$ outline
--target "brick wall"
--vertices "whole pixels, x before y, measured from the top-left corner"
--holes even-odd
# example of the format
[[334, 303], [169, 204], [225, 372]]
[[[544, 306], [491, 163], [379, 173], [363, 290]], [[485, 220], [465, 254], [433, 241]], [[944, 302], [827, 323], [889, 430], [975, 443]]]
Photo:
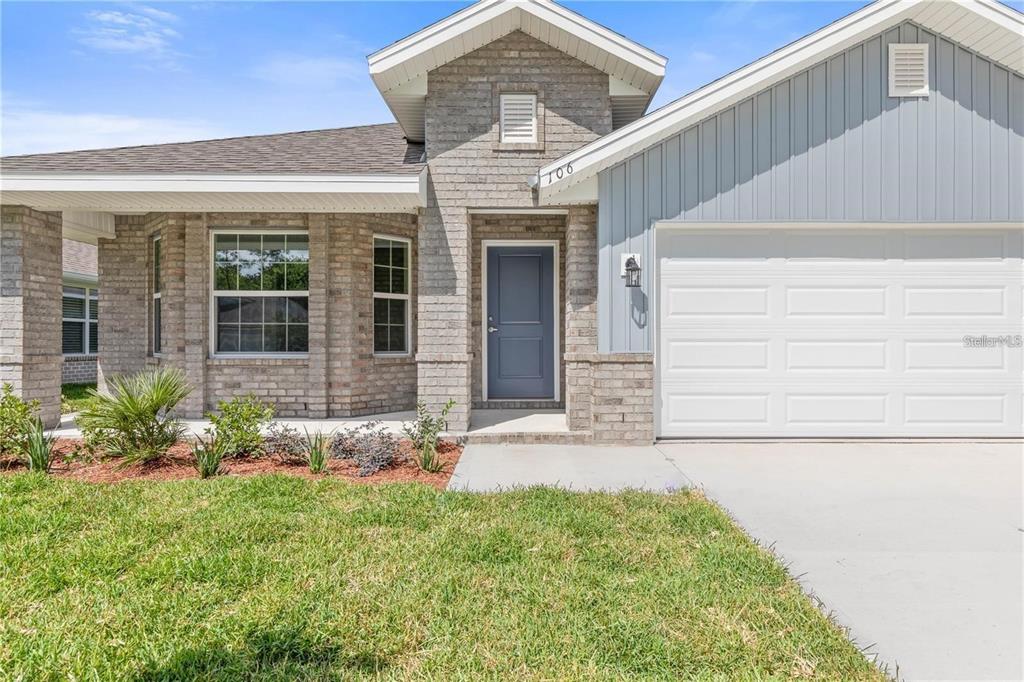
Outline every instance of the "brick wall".
[[147, 234], [157, 226], [153, 221], [160, 216], [115, 216], [115, 239], [99, 239], [98, 250], [99, 310], [99, 338], [103, 340], [100, 345], [98, 356], [97, 384], [103, 389], [107, 377], [140, 371], [146, 367], [149, 348], [149, 320]]
[[591, 388], [591, 426], [593, 442], [600, 444], [651, 444], [654, 440], [654, 371], [653, 354], [632, 353], [628, 354], [594, 354], [584, 360], [589, 363]]
[[[475, 345], [471, 331], [472, 303], [472, 246], [468, 207], [535, 207], [535, 196], [525, 181], [537, 168], [611, 131], [611, 114], [607, 75], [517, 30], [429, 73], [425, 115], [426, 147], [428, 162], [428, 201], [420, 219], [419, 382], [419, 396], [435, 409], [451, 396], [459, 402], [449, 421], [452, 430], [467, 429], [473, 382], [472, 359]], [[503, 89], [536, 92], [543, 113], [542, 138], [532, 151], [500, 148], [496, 101]]]
[[11, 383], [17, 393], [26, 399], [40, 401], [39, 415], [45, 424], [52, 426], [60, 421], [61, 348], [62, 252], [61, 246], [62, 220], [59, 213], [40, 212], [23, 206], [3, 205], [0, 209], [0, 352], [0, 384]]
[[97, 374], [97, 360], [95, 356], [87, 355], [80, 356], [65, 356], [62, 363], [61, 380], [64, 384], [91, 383], [96, 382]]
[[565, 368], [566, 384], [566, 416], [570, 430], [591, 430], [591, 404], [592, 382], [589, 362], [581, 359], [597, 352], [597, 322], [596, 309], [597, 287], [597, 208], [593, 206], [571, 207], [566, 223], [565, 350], [568, 357], [581, 360], [567, 360]]

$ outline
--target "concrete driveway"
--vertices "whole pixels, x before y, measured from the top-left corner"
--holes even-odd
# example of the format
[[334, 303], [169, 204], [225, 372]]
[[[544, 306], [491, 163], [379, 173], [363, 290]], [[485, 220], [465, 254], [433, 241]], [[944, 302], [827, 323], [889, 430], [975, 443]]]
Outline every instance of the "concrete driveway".
[[657, 446], [686, 476], [729, 511], [750, 534], [766, 545], [773, 545], [808, 592], [816, 594], [861, 647], [868, 647], [901, 679], [1022, 679], [1022, 626], [1022, 542], [1022, 460], [1024, 445], [1018, 443], [835, 444], [831, 443], [659, 444]]

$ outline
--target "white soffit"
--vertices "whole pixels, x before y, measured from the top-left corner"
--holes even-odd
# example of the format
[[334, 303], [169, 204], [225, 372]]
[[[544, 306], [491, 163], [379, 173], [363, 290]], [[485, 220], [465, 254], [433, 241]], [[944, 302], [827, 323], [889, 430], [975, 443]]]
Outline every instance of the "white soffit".
[[[783, 80], [834, 54], [907, 20], [946, 37], [1018, 73], [1024, 74], [1024, 15], [993, 0], [878, 0], [863, 8], [647, 115], [541, 168], [531, 184], [539, 187], [540, 203], [559, 203], [561, 193], [606, 169], [637, 154], [720, 110], [743, 100], [775, 82]], [[565, 172], [571, 164], [573, 173]]]
[[[643, 112], [664, 76], [667, 59], [636, 43], [548, 0], [483, 0], [373, 54], [368, 58], [370, 75], [409, 139], [422, 142], [424, 135], [424, 109], [427, 73], [516, 30], [520, 30], [610, 75], [612, 79], [631, 88], [628, 94], [617, 92], [615, 86], [611, 87], [613, 117], [621, 121], [633, 120]], [[638, 98], [643, 98], [643, 105], [638, 107]]]
[[167, 211], [201, 211], [390, 212], [411, 213], [423, 206], [420, 175], [336, 176], [210, 175], [147, 175], [16, 173], [0, 175], [0, 203], [28, 205], [39, 210], [58, 211], [95, 211], [115, 213], [137, 213]]

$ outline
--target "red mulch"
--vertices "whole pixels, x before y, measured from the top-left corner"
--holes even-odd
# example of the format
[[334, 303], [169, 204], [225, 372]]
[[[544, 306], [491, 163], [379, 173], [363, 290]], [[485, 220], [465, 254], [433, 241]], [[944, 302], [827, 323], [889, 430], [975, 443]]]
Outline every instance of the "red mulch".
[[[313, 475], [305, 464], [286, 463], [274, 456], [255, 458], [244, 457], [225, 459], [222, 465], [223, 475], [240, 476], [279, 473], [313, 479], [329, 476], [359, 483], [374, 484], [405, 482], [417, 482], [432, 486], [440, 490], [446, 487], [462, 451], [462, 446], [454, 442], [442, 441], [438, 448], [443, 467], [439, 473], [423, 472], [410, 457], [412, 450], [410, 442], [403, 439], [400, 446], [403, 457], [395, 466], [366, 477], [358, 476], [358, 466], [349, 460], [328, 459], [328, 474]], [[72, 453], [83, 445], [80, 439], [61, 439], [56, 444], [54, 462], [50, 472], [53, 476], [94, 483], [113, 483], [130, 480], [166, 481], [199, 478], [198, 473], [193, 466], [189, 445], [181, 441], [172, 447], [164, 457], [147, 463], [122, 467], [118, 459], [84, 455], [65, 460], [65, 455]], [[14, 459], [0, 457], [0, 474], [24, 471], [26, 466]]]

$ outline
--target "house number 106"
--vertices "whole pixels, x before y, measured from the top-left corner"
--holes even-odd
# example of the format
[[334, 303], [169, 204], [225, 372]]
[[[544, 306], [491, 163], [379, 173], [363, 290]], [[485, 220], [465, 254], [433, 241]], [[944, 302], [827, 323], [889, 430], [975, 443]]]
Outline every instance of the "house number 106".
[[559, 167], [553, 171], [548, 172], [548, 184], [552, 184], [552, 176], [557, 179], [562, 179], [566, 175], [571, 175], [573, 172], [573, 168], [572, 163], [569, 163], [564, 166]]

